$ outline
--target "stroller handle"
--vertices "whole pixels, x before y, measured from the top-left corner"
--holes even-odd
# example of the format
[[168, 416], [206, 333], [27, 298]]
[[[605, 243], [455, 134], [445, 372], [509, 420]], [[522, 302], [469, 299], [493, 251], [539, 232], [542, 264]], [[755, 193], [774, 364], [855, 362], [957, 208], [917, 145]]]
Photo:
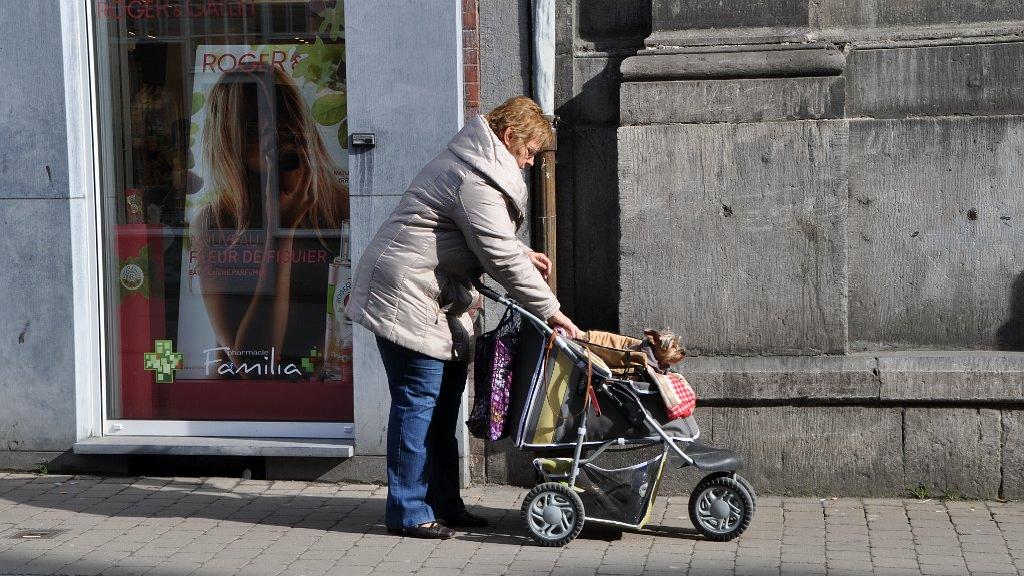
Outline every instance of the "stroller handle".
[[[503, 295], [485, 285], [479, 277], [472, 280], [473, 287], [484, 296], [498, 303], [515, 310], [534, 325], [546, 337], [555, 336], [555, 343], [581, 366], [586, 365], [588, 361], [587, 355], [582, 347], [556, 331], [544, 320], [532, 313], [507, 295]], [[606, 373], [601, 367], [595, 366], [594, 370], [603, 377], [609, 377], [611, 373]]]
[[510, 308], [514, 309], [536, 326], [546, 336], [550, 336], [554, 331], [545, 320], [540, 318], [526, 309], [517, 302], [508, 296], [501, 294], [484, 284], [481, 277], [477, 277], [472, 280], [472, 284], [476, 290], [489, 299]]

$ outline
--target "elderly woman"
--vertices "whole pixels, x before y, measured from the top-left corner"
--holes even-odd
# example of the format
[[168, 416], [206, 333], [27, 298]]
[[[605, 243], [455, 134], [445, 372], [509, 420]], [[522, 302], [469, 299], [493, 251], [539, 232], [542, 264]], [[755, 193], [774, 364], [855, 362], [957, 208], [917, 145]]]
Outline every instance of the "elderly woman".
[[416, 537], [445, 539], [454, 536], [453, 527], [485, 527], [488, 521], [467, 511], [459, 492], [458, 450], [455, 432], [473, 346], [472, 322], [468, 312], [479, 300], [471, 281], [486, 272], [527, 309], [575, 337], [580, 331], [560, 310], [560, 304], [545, 282], [551, 262], [545, 255], [531, 251], [514, 235], [523, 220], [529, 195], [520, 170], [533, 164], [533, 156], [551, 143], [555, 133], [537, 104], [525, 97], [514, 97], [485, 115], [473, 118], [417, 176], [363, 254], [354, 274], [353, 287], [345, 313], [375, 334], [388, 379], [391, 401], [387, 435], [387, 469], [389, 492], [386, 504], [386, 523], [389, 533]]

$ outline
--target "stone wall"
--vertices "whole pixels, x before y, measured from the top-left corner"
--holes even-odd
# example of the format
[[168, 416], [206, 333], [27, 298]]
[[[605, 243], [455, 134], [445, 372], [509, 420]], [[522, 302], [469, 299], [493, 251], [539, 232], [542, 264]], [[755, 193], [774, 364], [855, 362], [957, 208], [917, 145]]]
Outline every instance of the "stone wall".
[[766, 493], [896, 495], [922, 484], [933, 494], [1020, 498], [1023, 471], [1018, 451], [1024, 390], [1024, 356], [1021, 351], [1021, 274], [1024, 269], [1024, 145], [1021, 121], [1024, 8], [1015, 3], [990, 3], [983, 8], [945, 4], [924, 9], [921, 2], [812, 3], [786, 0], [759, 2], [741, 11], [736, 3], [654, 0], [653, 31], [644, 50], [622, 63], [618, 168], [621, 261], [619, 319], [624, 333], [662, 325], [675, 326], [695, 356], [680, 366], [702, 394], [704, 437], [745, 454], [750, 479]]
[[[899, 496], [922, 484], [932, 493], [1024, 499], [1024, 458], [1021, 454], [1024, 383], [1024, 134], [1024, 6], [1018, 2], [825, 1], [567, 0], [559, 3], [558, 79], [559, 149], [558, 162], [560, 295], [582, 326], [632, 332], [669, 325], [681, 334], [692, 355], [680, 367], [701, 395], [698, 416], [705, 440], [734, 448], [748, 459], [747, 475], [763, 493]], [[524, 455], [500, 445], [487, 460], [490, 480], [530, 483]], [[694, 478], [683, 475], [664, 485], [669, 492], [685, 492]]]

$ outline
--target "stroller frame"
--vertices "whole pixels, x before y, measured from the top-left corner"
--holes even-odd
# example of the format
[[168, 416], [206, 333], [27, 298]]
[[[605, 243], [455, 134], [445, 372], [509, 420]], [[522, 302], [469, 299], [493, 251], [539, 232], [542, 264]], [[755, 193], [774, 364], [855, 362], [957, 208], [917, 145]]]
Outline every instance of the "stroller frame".
[[[582, 346], [568, 340], [513, 299], [475, 281], [475, 288], [487, 298], [516, 311], [580, 367], [586, 367], [594, 376], [593, 392], [610, 400], [614, 410], [630, 402], [627, 419], [642, 424], [653, 433], [640, 437], [615, 437], [596, 442], [588, 439], [587, 419], [592, 408], [591, 395], [586, 394], [573, 443], [535, 444], [519, 440], [518, 447], [535, 449], [573, 446], [573, 458], [534, 458], [533, 465], [545, 481], [533, 488], [522, 503], [522, 517], [532, 539], [544, 546], [562, 546], [576, 538], [585, 520], [630, 529], [642, 529], [649, 519], [665, 465], [671, 454], [683, 462], [678, 468], [692, 467], [708, 473], [697, 485], [690, 496], [689, 513], [695, 527], [708, 539], [725, 542], [739, 536], [749, 524], [754, 512], [756, 495], [751, 485], [735, 472], [742, 467], [742, 459], [733, 452], [696, 443], [701, 432], [690, 418], [689, 434], [670, 434], [643, 404], [628, 382], [618, 380], [604, 365], [588, 363], [587, 353]], [[606, 470], [596, 467], [595, 461], [610, 449], [620, 447], [647, 448], [661, 444], [661, 454], [634, 466]], [[601, 482], [611, 482], [618, 499], [602, 493]], [[623, 507], [623, 486], [633, 482], [626, 498], [630, 503]], [[588, 515], [583, 504], [586, 499], [595, 509]], [[588, 477], [584, 487], [580, 485], [581, 471]], [[537, 387], [531, 383], [529, 406]], [[584, 449], [593, 450], [584, 457]]]

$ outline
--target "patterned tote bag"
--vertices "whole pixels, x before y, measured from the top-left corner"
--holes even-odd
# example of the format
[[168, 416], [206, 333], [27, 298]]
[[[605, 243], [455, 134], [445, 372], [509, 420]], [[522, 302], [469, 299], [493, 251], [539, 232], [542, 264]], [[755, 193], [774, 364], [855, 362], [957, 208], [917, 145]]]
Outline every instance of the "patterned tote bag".
[[497, 327], [477, 338], [474, 359], [474, 387], [475, 397], [473, 406], [466, 424], [471, 434], [478, 438], [497, 440], [505, 437], [508, 433], [505, 424], [509, 401], [513, 366], [518, 343], [521, 319], [518, 313], [509, 307], [502, 317]]

